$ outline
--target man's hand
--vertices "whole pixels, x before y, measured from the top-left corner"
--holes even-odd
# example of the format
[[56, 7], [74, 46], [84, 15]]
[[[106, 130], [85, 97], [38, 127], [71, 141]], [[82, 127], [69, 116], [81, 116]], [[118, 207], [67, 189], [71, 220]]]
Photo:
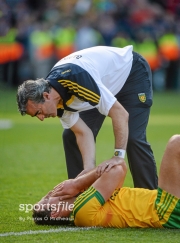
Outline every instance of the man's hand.
[[54, 188], [52, 194], [51, 192], [51, 197], [57, 197], [59, 196], [61, 201], [62, 200], [63, 200], [74, 197], [75, 196], [79, 193], [79, 191], [74, 184], [73, 179], [68, 179], [70, 180], [66, 180], [62, 182], [56, 186]]
[[103, 162], [97, 166], [96, 171], [96, 172], [98, 176], [102, 175], [105, 171], [107, 172], [113, 167], [117, 165], [119, 165], [125, 162], [124, 159], [119, 157], [113, 156], [112, 158]]

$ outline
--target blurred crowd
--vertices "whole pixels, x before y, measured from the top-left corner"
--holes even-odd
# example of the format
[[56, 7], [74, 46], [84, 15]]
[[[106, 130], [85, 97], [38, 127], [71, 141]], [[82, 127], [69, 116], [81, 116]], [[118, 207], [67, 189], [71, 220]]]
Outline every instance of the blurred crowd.
[[133, 45], [135, 50], [147, 59], [151, 68], [153, 75], [153, 83], [154, 89], [159, 91], [167, 89], [176, 90], [180, 89], [180, 0], [93, 0], [7, 0], [0, 0], [0, 82], [5, 82], [10, 85], [17, 86], [25, 80], [45, 77], [56, 62], [65, 56], [75, 51], [94, 46], [103, 45], [121, 47], [128, 45]]

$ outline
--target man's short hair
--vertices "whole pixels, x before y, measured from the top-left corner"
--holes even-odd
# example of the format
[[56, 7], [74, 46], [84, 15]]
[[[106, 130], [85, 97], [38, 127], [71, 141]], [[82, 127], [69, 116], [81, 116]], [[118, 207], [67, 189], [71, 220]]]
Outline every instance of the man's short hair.
[[64, 217], [64, 218], [59, 217], [55, 218], [56, 217], [51, 217], [51, 211], [46, 209], [39, 211], [38, 209], [38, 211], [34, 209], [33, 211], [33, 215], [32, 216], [34, 220], [34, 222], [38, 225], [74, 225], [74, 224], [73, 220], [69, 217]]
[[33, 80], [29, 80], [25, 81], [18, 87], [17, 94], [16, 98], [17, 100], [18, 109], [22, 116], [26, 114], [27, 103], [29, 99], [30, 100], [37, 104], [40, 103], [44, 103], [45, 101], [43, 96], [43, 92], [45, 92], [49, 93], [52, 87], [51, 88], [50, 82], [42, 78], [41, 79]]

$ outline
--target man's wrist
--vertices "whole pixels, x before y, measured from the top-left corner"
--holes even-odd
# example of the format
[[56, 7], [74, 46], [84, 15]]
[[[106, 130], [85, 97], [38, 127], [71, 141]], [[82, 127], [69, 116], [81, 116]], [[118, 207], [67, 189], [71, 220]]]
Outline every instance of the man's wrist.
[[119, 157], [124, 159], [125, 157], [126, 150], [120, 149], [115, 149], [114, 152], [114, 156]]

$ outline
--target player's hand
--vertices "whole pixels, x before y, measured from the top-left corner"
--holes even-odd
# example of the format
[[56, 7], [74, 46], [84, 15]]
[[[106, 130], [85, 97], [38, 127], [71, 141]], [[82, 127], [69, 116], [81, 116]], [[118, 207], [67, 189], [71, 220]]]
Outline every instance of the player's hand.
[[70, 180], [66, 180], [62, 182], [56, 186], [54, 188], [51, 194], [51, 197], [59, 197], [60, 200], [64, 200], [70, 198], [71, 198], [77, 195], [79, 192], [75, 186], [73, 182], [73, 179], [68, 179]]
[[77, 178], [91, 171], [93, 169], [91, 168], [89, 169], [85, 169], [80, 173], [78, 174], [76, 178]]
[[113, 156], [112, 158], [103, 162], [97, 166], [96, 171], [97, 175], [99, 176], [103, 174], [104, 172], [108, 172], [111, 168], [117, 165], [119, 165], [125, 162], [124, 159], [119, 157]]
[[45, 195], [41, 200], [34, 204], [34, 209], [37, 211], [41, 210], [40, 209], [39, 205], [46, 204], [47, 204], [48, 201], [50, 196], [51, 196], [52, 192], [53, 191], [49, 191], [47, 195], [46, 193], [46, 197]]

